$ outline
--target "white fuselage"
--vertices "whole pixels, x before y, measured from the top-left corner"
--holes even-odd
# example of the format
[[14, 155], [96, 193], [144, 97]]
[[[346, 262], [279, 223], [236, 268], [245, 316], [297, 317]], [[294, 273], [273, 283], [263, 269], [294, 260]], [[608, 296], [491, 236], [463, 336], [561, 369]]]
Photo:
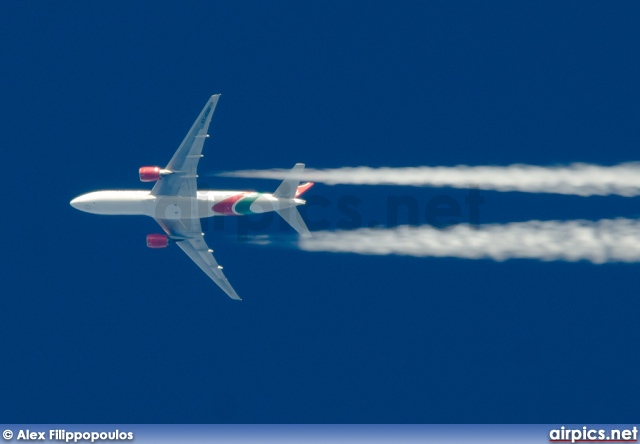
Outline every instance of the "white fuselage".
[[144, 215], [160, 219], [179, 219], [185, 217], [193, 217], [202, 218], [214, 216], [235, 215], [240, 215], [269, 212], [304, 204], [304, 200], [296, 198], [286, 199], [276, 197], [271, 194], [242, 191], [198, 191], [196, 196], [192, 197], [172, 196], [155, 196], [146, 190], [106, 190], [88, 193], [77, 197], [71, 201], [71, 205], [78, 210], [96, 214], [113, 215]]

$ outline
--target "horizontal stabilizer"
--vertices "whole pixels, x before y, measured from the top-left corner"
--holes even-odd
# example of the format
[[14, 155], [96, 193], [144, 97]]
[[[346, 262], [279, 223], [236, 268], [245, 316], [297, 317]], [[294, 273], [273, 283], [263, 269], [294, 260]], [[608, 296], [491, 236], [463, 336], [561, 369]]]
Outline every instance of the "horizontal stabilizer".
[[287, 175], [284, 180], [281, 184], [273, 194], [274, 197], [280, 198], [291, 199], [295, 197], [302, 173], [306, 165], [302, 163], [297, 163]]
[[305, 237], [311, 237], [311, 234], [308, 229], [305, 223], [296, 207], [292, 207], [276, 210], [278, 214], [302, 236]]

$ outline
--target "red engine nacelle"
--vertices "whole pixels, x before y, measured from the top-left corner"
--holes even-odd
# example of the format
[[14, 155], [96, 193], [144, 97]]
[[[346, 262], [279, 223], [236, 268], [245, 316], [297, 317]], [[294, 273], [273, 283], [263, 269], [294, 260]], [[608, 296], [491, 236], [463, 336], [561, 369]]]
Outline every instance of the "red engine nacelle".
[[167, 248], [169, 241], [168, 235], [159, 234], [148, 234], [146, 240], [148, 248]]
[[153, 182], [157, 181], [161, 179], [161, 168], [157, 166], [144, 166], [139, 169], [139, 177], [142, 182]]

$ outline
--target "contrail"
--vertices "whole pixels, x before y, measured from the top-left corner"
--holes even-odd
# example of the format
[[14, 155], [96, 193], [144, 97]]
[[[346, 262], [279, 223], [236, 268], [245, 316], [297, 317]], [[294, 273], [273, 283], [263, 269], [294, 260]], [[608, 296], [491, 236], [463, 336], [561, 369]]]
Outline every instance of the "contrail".
[[[437, 166], [433, 167], [426, 166], [399, 168], [383, 167], [379, 168], [363, 167], [346, 167], [330, 169], [306, 169], [302, 179], [331, 185], [340, 184], [426, 186], [464, 188], [472, 186], [487, 190], [555, 193], [585, 196], [598, 195], [618, 195], [630, 197], [640, 195], [640, 162], [630, 162], [611, 166], [603, 166], [580, 163], [576, 163], [565, 166], [537, 166], [516, 164], [507, 166], [470, 166], [462, 165], [450, 167]], [[273, 169], [269, 170], [243, 170], [232, 172], [221, 173], [222, 176], [258, 178], [283, 179], [288, 170]]]
[[640, 220], [619, 218], [594, 221], [577, 220], [571, 221], [532, 221], [503, 224], [490, 224], [478, 226], [458, 225], [446, 230], [441, 230], [428, 226], [403, 226], [391, 229], [378, 229], [364, 228], [348, 231], [315, 231], [312, 238], [301, 238], [298, 242], [300, 249], [308, 251], [354, 253], [366, 255], [400, 255], [422, 257], [451, 257], [471, 259], [491, 259], [499, 261], [515, 258], [537, 259], [544, 261], [576, 261], [585, 260], [597, 264], [609, 262], [640, 262]]

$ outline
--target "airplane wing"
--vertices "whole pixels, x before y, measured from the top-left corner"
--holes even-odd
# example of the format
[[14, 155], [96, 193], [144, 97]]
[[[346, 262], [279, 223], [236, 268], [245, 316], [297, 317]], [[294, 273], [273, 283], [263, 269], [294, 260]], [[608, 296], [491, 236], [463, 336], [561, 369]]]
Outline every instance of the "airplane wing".
[[204, 272], [231, 298], [237, 300], [241, 299], [231, 285], [222, 271], [222, 267], [219, 266], [212, 253], [213, 250], [209, 249], [202, 235], [176, 242], [177, 244]]
[[216, 94], [211, 97], [201, 112], [172, 158], [165, 168], [174, 173], [163, 177], [162, 180], [157, 181], [150, 194], [157, 196], [165, 195], [186, 196], [184, 197], [196, 196], [197, 186], [197, 166], [199, 161], [202, 156], [202, 150], [205, 140], [209, 137], [207, 133], [211, 119], [219, 98], [221, 94]]
[[220, 94], [216, 94], [210, 98], [165, 169], [173, 172], [156, 182], [151, 194], [157, 196], [179, 196], [191, 199], [190, 210], [191, 214], [185, 214], [177, 219], [169, 219], [159, 218], [155, 219], [171, 239], [175, 240], [179, 247], [232, 299], [241, 300], [231, 285], [213, 256], [212, 251], [207, 245], [202, 234], [200, 220], [198, 216], [197, 193], [197, 166], [202, 154], [202, 149], [205, 141], [208, 136], [207, 131]]
[[[231, 285], [212, 254], [213, 250], [208, 247], [200, 230], [200, 221], [196, 218], [197, 226], [197, 232], [190, 231], [191, 227], [186, 227], [183, 220], [156, 219], [165, 232], [176, 241], [176, 244], [204, 271], [231, 299], [241, 300], [241, 299]], [[189, 222], [193, 223], [193, 219]]]

